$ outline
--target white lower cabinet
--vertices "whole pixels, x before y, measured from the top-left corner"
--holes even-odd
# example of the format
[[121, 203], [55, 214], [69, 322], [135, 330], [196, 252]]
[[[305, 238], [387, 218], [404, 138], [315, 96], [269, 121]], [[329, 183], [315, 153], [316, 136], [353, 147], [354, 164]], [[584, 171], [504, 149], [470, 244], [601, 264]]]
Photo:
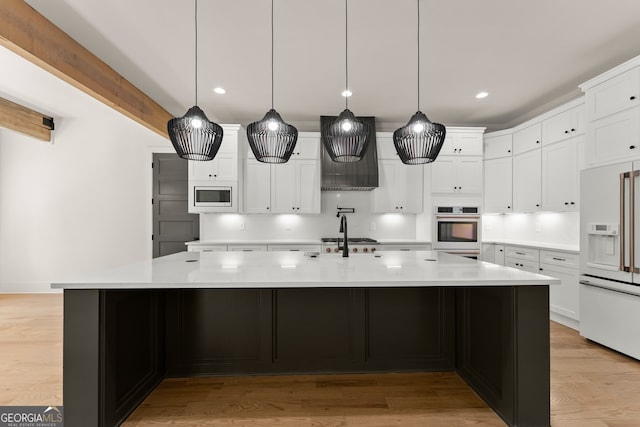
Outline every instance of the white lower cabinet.
[[418, 213], [422, 212], [423, 202], [423, 180], [424, 167], [421, 165], [405, 165], [399, 160], [379, 160], [379, 187], [372, 191], [372, 212], [377, 213]]
[[505, 257], [505, 261], [504, 266], [511, 267], [530, 272], [535, 273], [539, 273], [539, 263], [537, 262], [508, 257]]
[[188, 251], [191, 252], [220, 252], [227, 251], [227, 245], [222, 245], [212, 244], [210, 245], [189, 245], [188, 247]]
[[320, 252], [321, 248], [321, 245], [305, 244], [284, 244], [282, 245], [279, 244], [275, 245], [268, 245], [267, 248], [268, 251], [280, 251], [301, 252]]
[[248, 245], [241, 244], [237, 245], [228, 245], [227, 248], [228, 251], [234, 251], [239, 252], [237, 251], [248, 252], [258, 252], [267, 251], [267, 245]]

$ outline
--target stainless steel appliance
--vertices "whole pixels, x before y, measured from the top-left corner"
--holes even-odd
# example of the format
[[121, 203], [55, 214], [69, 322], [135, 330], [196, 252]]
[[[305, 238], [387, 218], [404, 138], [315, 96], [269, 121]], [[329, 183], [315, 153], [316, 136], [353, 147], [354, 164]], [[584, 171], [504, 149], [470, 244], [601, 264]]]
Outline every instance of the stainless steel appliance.
[[581, 174], [580, 245], [580, 332], [583, 336], [636, 358], [640, 357], [640, 162], [629, 162], [584, 170]]
[[190, 185], [189, 198], [189, 212], [194, 213], [221, 212], [237, 212], [238, 208], [237, 205], [236, 182], [225, 184], [221, 184], [199, 183]]
[[[372, 253], [376, 252], [378, 243], [376, 240], [369, 238], [347, 238], [349, 252], [354, 253]], [[333, 237], [329, 238], [321, 238], [322, 246], [322, 251], [327, 253], [338, 252], [342, 251], [344, 246], [343, 244], [344, 240], [338, 237]]]
[[477, 259], [480, 254], [481, 246], [481, 217], [479, 207], [437, 206], [434, 211], [433, 249], [445, 251], [449, 253], [457, 254]]

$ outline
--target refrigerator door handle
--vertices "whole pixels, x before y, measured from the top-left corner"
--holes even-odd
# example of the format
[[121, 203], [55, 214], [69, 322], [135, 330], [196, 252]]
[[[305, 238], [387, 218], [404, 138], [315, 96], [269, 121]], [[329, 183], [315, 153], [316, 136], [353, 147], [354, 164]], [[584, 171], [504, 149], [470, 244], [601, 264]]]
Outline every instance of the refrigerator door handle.
[[625, 261], [626, 255], [625, 251], [626, 241], [625, 210], [625, 190], [626, 184], [625, 180], [629, 173], [630, 172], [620, 173], [620, 236], [620, 252], [619, 271], [628, 271]]
[[640, 170], [635, 170], [630, 173], [630, 190], [629, 213], [630, 229], [629, 233], [630, 247], [630, 271], [634, 273], [640, 273], [640, 269], [635, 266], [635, 188], [634, 190], [636, 177], [640, 176]]

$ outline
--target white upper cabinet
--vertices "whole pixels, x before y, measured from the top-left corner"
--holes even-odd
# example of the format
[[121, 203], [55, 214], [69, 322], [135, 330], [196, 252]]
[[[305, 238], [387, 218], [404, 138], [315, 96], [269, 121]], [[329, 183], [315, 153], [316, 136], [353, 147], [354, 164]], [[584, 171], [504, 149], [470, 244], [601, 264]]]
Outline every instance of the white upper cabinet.
[[502, 158], [488, 160], [484, 162], [484, 211], [488, 213], [508, 213], [513, 212], [512, 205], [512, 157], [504, 157]]
[[528, 151], [540, 148], [542, 139], [542, 128], [541, 123], [538, 122], [513, 133], [513, 155], [517, 155]]
[[242, 153], [244, 148], [239, 147], [240, 144], [246, 144], [244, 129], [239, 126], [235, 126], [223, 125], [223, 138], [220, 149], [212, 161], [189, 161], [189, 181], [238, 181], [238, 177], [239, 165], [243, 158]]
[[378, 159], [400, 159], [396, 151], [395, 146], [393, 142], [392, 133], [388, 132], [377, 132], [376, 135], [376, 139], [377, 153]]
[[513, 157], [513, 204], [514, 212], [527, 213], [541, 211], [541, 197], [541, 150], [537, 149]]
[[271, 213], [271, 168], [269, 164], [261, 163], [254, 159], [247, 159], [245, 168], [244, 209], [244, 213]]
[[579, 140], [585, 137], [581, 136], [558, 143], [550, 145], [545, 145], [542, 149], [542, 181], [543, 209], [547, 211], [579, 211], [579, 163], [578, 152]]
[[640, 67], [636, 67], [609, 78], [593, 87], [587, 88], [586, 93], [587, 119], [593, 121], [624, 110], [633, 107], [640, 105]]
[[586, 161], [588, 166], [594, 166], [635, 158], [640, 156], [640, 108], [636, 107], [603, 118], [589, 123], [588, 126], [586, 144]]
[[424, 165], [406, 165], [397, 159], [383, 159], [379, 161], [379, 187], [372, 191], [372, 212], [377, 213], [420, 213], [423, 209], [423, 181]]
[[542, 122], [542, 138], [543, 146], [564, 140], [584, 133], [584, 128], [585, 124], [584, 117], [584, 105], [580, 105], [557, 114]]
[[432, 176], [432, 193], [451, 194], [482, 194], [483, 161], [481, 157], [477, 156], [439, 156], [436, 161], [430, 164]]
[[513, 135], [510, 131], [509, 133], [496, 135], [488, 134], [484, 135], [484, 159], [486, 160], [507, 157], [512, 157], [512, 139]]
[[306, 159], [311, 160], [319, 159], [321, 141], [319, 132], [302, 132], [304, 133], [299, 133], [297, 142], [290, 160]]
[[457, 155], [472, 156], [477, 155], [481, 156], [483, 153], [483, 134], [484, 128], [447, 128], [445, 140], [439, 155]]

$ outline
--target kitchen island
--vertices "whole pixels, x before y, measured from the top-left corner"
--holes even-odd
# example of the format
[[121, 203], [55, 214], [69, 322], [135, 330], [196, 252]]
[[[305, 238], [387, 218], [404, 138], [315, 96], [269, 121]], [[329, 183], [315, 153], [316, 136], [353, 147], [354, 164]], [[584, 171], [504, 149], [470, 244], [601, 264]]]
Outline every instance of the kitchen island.
[[107, 426], [120, 424], [165, 377], [216, 375], [353, 372], [455, 371], [511, 426], [550, 426], [549, 345], [549, 285], [560, 283], [557, 279], [438, 252], [389, 252], [343, 257], [339, 254], [312, 255], [293, 252], [246, 253], [242, 252], [184, 252], [54, 284], [52, 288], [64, 288], [64, 397], [66, 426]]

